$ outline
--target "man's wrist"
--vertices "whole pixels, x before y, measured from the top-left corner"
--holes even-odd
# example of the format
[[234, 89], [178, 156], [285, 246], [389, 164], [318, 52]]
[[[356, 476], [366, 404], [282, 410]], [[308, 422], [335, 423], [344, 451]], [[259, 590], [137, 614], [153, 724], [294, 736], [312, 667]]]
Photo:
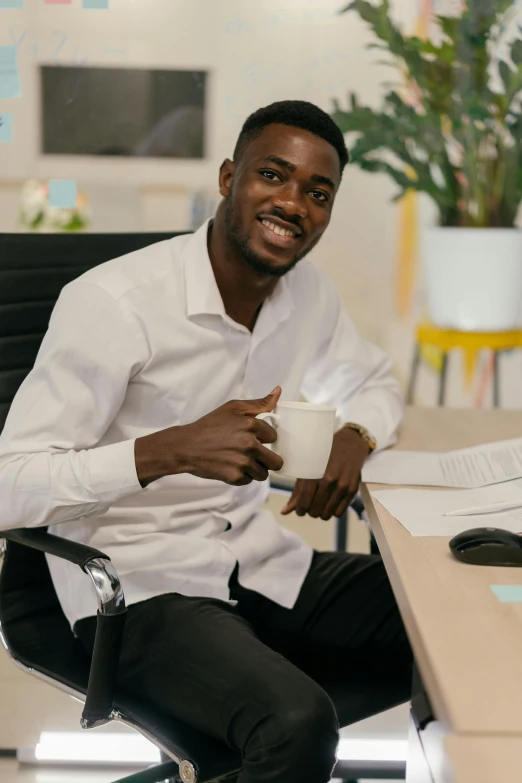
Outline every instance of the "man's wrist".
[[361, 425], [354, 423], [349, 422], [344, 425], [343, 429], [349, 429], [357, 433], [367, 444], [369, 448], [369, 453], [372, 453], [376, 449], [377, 445], [375, 438], [371, 435], [367, 429]]
[[[177, 429], [173, 427], [135, 439], [135, 460], [138, 479], [143, 488], [154, 481], [166, 476], [187, 472], [187, 467], [184, 463], [176, 446], [172, 430]], [[165, 436], [168, 431], [168, 437]]]

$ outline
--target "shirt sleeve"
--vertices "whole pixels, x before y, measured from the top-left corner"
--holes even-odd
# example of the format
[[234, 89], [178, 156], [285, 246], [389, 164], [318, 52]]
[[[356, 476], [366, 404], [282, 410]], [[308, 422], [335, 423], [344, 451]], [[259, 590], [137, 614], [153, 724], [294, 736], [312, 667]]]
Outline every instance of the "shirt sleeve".
[[378, 450], [394, 444], [404, 408], [403, 396], [397, 381], [393, 376], [390, 359], [381, 349], [359, 336], [352, 321], [344, 309], [338, 292], [329, 278], [323, 278], [321, 288], [321, 315], [316, 344], [302, 384], [302, 393], [310, 402], [337, 407], [338, 428], [352, 422], [366, 428], [376, 441]]
[[11, 406], [0, 440], [0, 529], [47, 525], [105, 512], [115, 501], [142, 490], [137, 475], [134, 454], [134, 440], [97, 446], [123, 403], [129, 381], [147, 359], [147, 349], [145, 339], [132, 317], [117, 300], [97, 285], [83, 281], [74, 281], [63, 289], [54, 309], [34, 366], [20, 387]]

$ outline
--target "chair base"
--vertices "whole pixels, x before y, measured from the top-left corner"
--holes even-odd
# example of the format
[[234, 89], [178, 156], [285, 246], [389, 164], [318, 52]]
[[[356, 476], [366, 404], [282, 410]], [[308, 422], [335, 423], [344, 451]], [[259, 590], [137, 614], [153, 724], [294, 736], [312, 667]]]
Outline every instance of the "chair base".
[[[144, 770], [114, 781], [114, 783], [177, 783], [181, 780], [178, 775], [179, 771], [179, 766], [176, 762], [169, 760]], [[211, 780], [207, 779], [198, 779], [197, 783], [215, 783], [215, 777]], [[226, 777], [221, 780], [225, 781]]]
[[164, 783], [164, 781], [171, 779], [173, 780], [178, 776], [179, 766], [175, 761], [168, 761], [126, 777], [119, 779], [113, 783]]
[[[334, 773], [337, 777], [341, 775], [350, 777], [343, 777], [344, 783], [372, 778], [372, 779], [405, 780], [406, 768], [405, 762], [375, 762], [363, 761], [357, 762], [344, 760], [337, 763]], [[178, 775], [179, 765], [173, 761], [168, 761], [118, 780], [113, 783], [161, 783], [179, 780]], [[210, 781], [201, 781], [197, 783], [213, 783]]]

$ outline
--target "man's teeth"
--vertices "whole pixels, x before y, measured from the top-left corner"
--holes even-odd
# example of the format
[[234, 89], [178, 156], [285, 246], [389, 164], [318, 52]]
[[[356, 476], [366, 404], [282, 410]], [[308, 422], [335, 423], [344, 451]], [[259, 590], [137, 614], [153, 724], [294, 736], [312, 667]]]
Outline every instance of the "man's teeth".
[[295, 237], [296, 236], [295, 232], [290, 230], [284, 229], [266, 220], [262, 220], [262, 224], [271, 230], [275, 233], [281, 236]]

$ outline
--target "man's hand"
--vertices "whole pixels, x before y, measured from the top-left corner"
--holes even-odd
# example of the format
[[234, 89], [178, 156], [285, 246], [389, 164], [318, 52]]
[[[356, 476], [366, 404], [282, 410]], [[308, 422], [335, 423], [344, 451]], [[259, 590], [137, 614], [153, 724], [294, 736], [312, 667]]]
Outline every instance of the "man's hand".
[[163, 476], [181, 473], [188, 473], [202, 478], [217, 480], [236, 486], [249, 484], [254, 480], [263, 481], [268, 477], [268, 470], [281, 470], [283, 459], [262, 444], [276, 442], [277, 432], [267, 422], [256, 418], [258, 413], [273, 411], [281, 394], [281, 387], [277, 388], [263, 399], [230, 401], [196, 421], [187, 425], [175, 426], [137, 439], [135, 443], [135, 456], [138, 479], [143, 487]]
[[327, 520], [334, 516], [339, 517], [347, 508], [356, 494], [359, 487], [362, 467], [370, 452], [370, 447], [360, 434], [350, 428], [343, 428], [334, 435], [332, 449], [324, 477], [320, 480], [297, 479], [291, 498], [281, 511], [284, 516], [295, 510], [298, 516], [303, 516], [308, 513], [312, 517]]

